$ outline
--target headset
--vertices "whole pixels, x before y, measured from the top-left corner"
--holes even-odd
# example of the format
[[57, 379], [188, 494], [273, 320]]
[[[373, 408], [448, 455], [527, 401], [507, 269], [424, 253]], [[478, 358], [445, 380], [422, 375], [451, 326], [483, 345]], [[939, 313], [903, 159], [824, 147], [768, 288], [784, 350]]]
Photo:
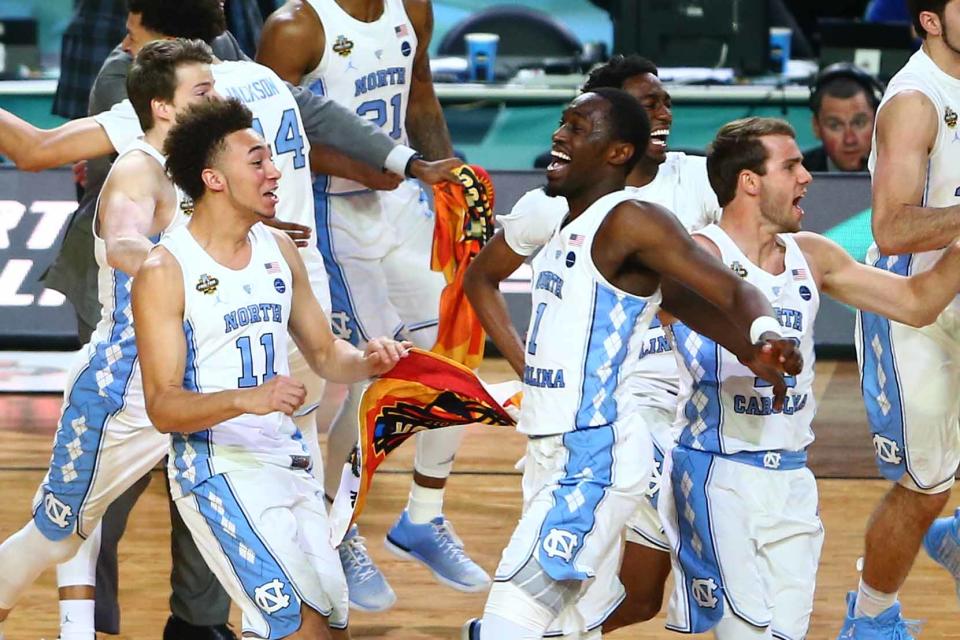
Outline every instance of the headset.
[[868, 100], [876, 111], [880, 104], [886, 87], [884, 83], [860, 67], [850, 62], [839, 62], [827, 66], [812, 78], [809, 85], [810, 89], [809, 104], [811, 112], [820, 98], [823, 87], [830, 82], [839, 78], [848, 78], [856, 82], [865, 90]]

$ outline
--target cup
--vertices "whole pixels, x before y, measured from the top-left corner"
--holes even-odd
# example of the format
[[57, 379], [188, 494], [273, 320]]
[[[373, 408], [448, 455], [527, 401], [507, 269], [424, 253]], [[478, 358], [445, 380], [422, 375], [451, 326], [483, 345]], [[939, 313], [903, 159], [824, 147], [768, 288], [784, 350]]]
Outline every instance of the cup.
[[470, 81], [492, 82], [494, 78], [494, 72], [498, 42], [500, 38], [499, 34], [483, 33], [467, 33], [465, 37], [468, 66], [468, 73]]
[[770, 27], [769, 32], [770, 54], [770, 62], [771, 70], [777, 73], [783, 74], [787, 74], [787, 66], [790, 59], [792, 30], [786, 27]]

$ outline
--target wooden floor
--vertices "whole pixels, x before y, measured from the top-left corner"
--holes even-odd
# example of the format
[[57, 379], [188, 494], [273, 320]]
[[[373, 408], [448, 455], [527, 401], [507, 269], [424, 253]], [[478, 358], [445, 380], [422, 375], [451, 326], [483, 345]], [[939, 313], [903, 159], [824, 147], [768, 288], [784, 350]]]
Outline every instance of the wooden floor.
[[[844, 610], [844, 593], [857, 585], [855, 562], [861, 551], [863, 528], [873, 506], [887, 488], [886, 482], [876, 480], [854, 364], [827, 362], [818, 365], [820, 409], [817, 425], [818, 440], [811, 450], [811, 464], [820, 478], [821, 513], [827, 531], [809, 640], [835, 639]], [[414, 640], [457, 637], [463, 620], [480, 614], [486, 596], [461, 594], [436, 583], [424, 568], [399, 561], [382, 548], [383, 535], [403, 506], [408, 489], [412, 452], [408, 444], [381, 468], [361, 523], [370, 549], [398, 594], [398, 602], [391, 611], [379, 614], [351, 614], [352, 637]], [[445, 511], [473, 557], [491, 574], [519, 513], [519, 477], [512, 467], [522, 451], [524, 441], [517, 434], [498, 428], [470, 427], [449, 483]], [[169, 559], [168, 518], [161, 473], [154, 471], [154, 480], [134, 511], [128, 533], [120, 549], [124, 639], [147, 640], [160, 637], [167, 610]], [[0, 536], [6, 537], [27, 521], [32, 494], [43, 475], [60, 400], [52, 396], [0, 396]], [[921, 638], [960, 638], [960, 610], [950, 577], [925, 557], [920, 557], [903, 591], [902, 600], [907, 616], [926, 620]], [[58, 630], [53, 570], [49, 572], [29, 591], [6, 624], [8, 640], [55, 639]], [[662, 618], [607, 636], [647, 640], [680, 637], [664, 630]], [[496, 379], [505, 374], [502, 362], [488, 364], [485, 378]]]

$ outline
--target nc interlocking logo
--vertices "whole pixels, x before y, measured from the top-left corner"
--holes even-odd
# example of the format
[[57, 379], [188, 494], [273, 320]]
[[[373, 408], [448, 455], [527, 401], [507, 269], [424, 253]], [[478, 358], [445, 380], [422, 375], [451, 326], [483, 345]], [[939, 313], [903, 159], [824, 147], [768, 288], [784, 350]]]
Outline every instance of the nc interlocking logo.
[[763, 467], [770, 469], [779, 469], [781, 465], [781, 454], [777, 452], [767, 452], [763, 458]]
[[877, 457], [884, 462], [892, 464], [900, 464], [903, 458], [899, 455], [900, 451], [899, 445], [895, 441], [877, 434], [873, 435], [873, 442]]
[[344, 340], [349, 341], [352, 335], [352, 331], [349, 326], [350, 317], [347, 313], [340, 311], [330, 313], [330, 321], [332, 331], [336, 337]]
[[711, 578], [707, 579], [694, 579], [691, 584], [692, 595], [699, 607], [715, 609], [718, 603], [718, 599], [714, 594], [718, 584]]
[[285, 584], [276, 578], [274, 580], [265, 584], [255, 588], [255, 594], [254, 598], [257, 606], [267, 614], [272, 614], [289, 606], [291, 597], [283, 592]]
[[571, 561], [573, 557], [575, 548], [578, 544], [578, 536], [571, 532], [560, 529], [552, 528], [544, 539], [542, 545], [544, 552], [551, 558], [558, 557], [567, 562]]
[[72, 514], [72, 510], [70, 506], [62, 502], [51, 493], [48, 492], [44, 497], [44, 510], [47, 517], [56, 525], [63, 530], [69, 526], [69, 519]]

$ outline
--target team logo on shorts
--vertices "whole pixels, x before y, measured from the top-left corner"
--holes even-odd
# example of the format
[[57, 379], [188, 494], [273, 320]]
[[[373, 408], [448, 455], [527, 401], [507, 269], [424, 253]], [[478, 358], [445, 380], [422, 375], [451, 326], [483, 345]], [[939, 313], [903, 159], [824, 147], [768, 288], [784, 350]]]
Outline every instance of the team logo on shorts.
[[948, 106], [946, 106], [943, 121], [950, 129], [954, 129], [956, 127], [958, 120], [958, 114], [954, 111]]
[[713, 609], [718, 605], [718, 599], [713, 592], [718, 588], [716, 582], [711, 578], [706, 579], [693, 579], [691, 585], [691, 590], [693, 598], [700, 607]]
[[737, 275], [742, 278], [746, 278], [748, 274], [747, 270], [743, 266], [739, 261], [733, 261], [730, 265], [731, 270]]
[[280, 278], [276, 278], [273, 283], [273, 285], [276, 291], [281, 294], [285, 292], [286, 288], [284, 281]]
[[342, 57], [348, 57], [354, 48], [354, 42], [348, 39], [343, 35], [338, 35], [334, 44], [332, 50]]
[[255, 588], [254, 600], [257, 606], [267, 614], [272, 614], [289, 606], [291, 597], [282, 591], [286, 585], [276, 578], [270, 582]]
[[330, 314], [330, 319], [331, 329], [335, 336], [338, 338], [349, 341], [352, 335], [352, 331], [350, 327], [350, 316], [346, 313], [342, 311], [335, 311]]
[[779, 469], [781, 464], [781, 454], [777, 452], [771, 451], [765, 454], [763, 458], [763, 467], [770, 469]]
[[899, 446], [895, 441], [874, 433], [873, 440], [876, 456], [883, 462], [893, 464], [901, 464], [902, 458], [899, 454], [900, 450]]
[[573, 559], [574, 551], [579, 542], [577, 534], [561, 529], [552, 528], [541, 543], [544, 551], [548, 557], [553, 558], [558, 557], [567, 562], [569, 562]]
[[196, 285], [196, 290], [206, 295], [211, 295], [215, 293], [219, 284], [219, 280], [215, 277], [211, 276], [208, 274], [202, 274], [199, 279]]
[[56, 525], [63, 530], [69, 526], [68, 518], [72, 516], [72, 510], [70, 506], [64, 503], [57, 498], [53, 494], [48, 492], [44, 497], [44, 511], [47, 517]]

